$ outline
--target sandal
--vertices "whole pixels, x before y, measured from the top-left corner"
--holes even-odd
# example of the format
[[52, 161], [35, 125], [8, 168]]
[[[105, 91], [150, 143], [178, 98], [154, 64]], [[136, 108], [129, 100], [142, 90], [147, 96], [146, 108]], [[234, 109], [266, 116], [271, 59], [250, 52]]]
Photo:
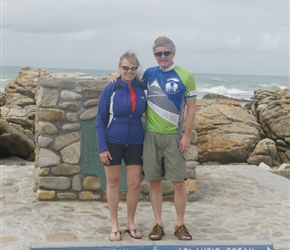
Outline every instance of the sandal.
[[[144, 236], [134, 228], [135, 229], [127, 229], [125, 232], [129, 234], [132, 238], [136, 239], [140, 239]], [[137, 231], [140, 235], [138, 237], [137, 235]], [[134, 235], [132, 233], [133, 231]]]
[[177, 237], [178, 237], [179, 240], [192, 240], [192, 236], [189, 233], [185, 225], [184, 224], [180, 226], [176, 226], [175, 229], [174, 235]]
[[[109, 237], [109, 240], [112, 241], [121, 241], [122, 240], [122, 236], [121, 231], [113, 231], [115, 232], [111, 232]], [[111, 235], [115, 235], [116, 237], [116, 239], [111, 239], [110, 235], [111, 237]], [[119, 240], [118, 238], [118, 233], [120, 236]]]
[[[161, 240], [164, 235], [165, 235], [164, 231], [163, 226], [161, 226], [157, 223], [153, 228], [151, 232], [149, 234], [149, 239], [152, 240]], [[157, 235], [157, 237], [152, 236], [154, 235]]]

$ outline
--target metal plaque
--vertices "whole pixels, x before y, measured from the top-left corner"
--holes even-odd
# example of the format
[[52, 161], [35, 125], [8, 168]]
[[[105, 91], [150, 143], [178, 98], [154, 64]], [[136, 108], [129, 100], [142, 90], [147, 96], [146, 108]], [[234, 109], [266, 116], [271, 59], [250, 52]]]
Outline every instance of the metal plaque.
[[[81, 123], [81, 161], [82, 173], [85, 175], [97, 175], [102, 181], [102, 186], [105, 191], [106, 189], [106, 177], [105, 173], [104, 166], [99, 157], [96, 130], [96, 125], [95, 121], [86, 121]], [[121, 168], [121, 175], [120, 192], [127, 192], [126, 177], [126, 170], [125, 165], [126, 164], [122, 163]]]

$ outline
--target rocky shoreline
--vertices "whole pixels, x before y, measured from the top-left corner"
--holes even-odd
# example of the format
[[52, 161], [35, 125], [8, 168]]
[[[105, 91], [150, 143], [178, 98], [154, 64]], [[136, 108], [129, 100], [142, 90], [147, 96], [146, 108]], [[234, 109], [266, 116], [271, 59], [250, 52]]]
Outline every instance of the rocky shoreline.
[[[206, 96], [202, 99], [197, 99], [197, 109], [196, 122], [192, 136], [192, 142], [194, 146], [189, 154], [191, 157], [195, 156], [197, 164], [208, 163], [221, 164], [234, 163], [247, 163], [257, 165], [263, 162], [271, 167], [277, 167], [284, 163], [290, 163], [290, 87], [278, 91], [256, 90], [252, 100], [247, 102], [245, 106], [240, 105], [246, 100], [234, 100], [221, 96]], [[37, 84], [40, 78], [45, 78], [49, 80], [52, 76], [57, 77], [58, 74], [45, 69], [41, 69], [26, 67], [21, 69], [16, 79], [8, 84], [5, 89], [5, 93], [1, 95], [0, 102], [1, 107], [0, 128], [0, 137], [1, 141], [0, 152], [0, 157], [18, 156], [26, 160], [35, 161], [35, 126], [36, 98]], [[93, 79], [99, 82], [99, 86], [104, 86], [107, 81], [105, 77], [101, 79]], [[75, 73], [70, 77], [82, 77], [82, 73]]]

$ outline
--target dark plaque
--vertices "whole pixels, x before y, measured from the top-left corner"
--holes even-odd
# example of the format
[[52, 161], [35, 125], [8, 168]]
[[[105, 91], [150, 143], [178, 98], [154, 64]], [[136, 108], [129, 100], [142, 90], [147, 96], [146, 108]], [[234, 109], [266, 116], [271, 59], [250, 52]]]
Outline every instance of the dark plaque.
[[[81, 127], [81, 161], [82, 173], [85, 175], [97, 175], [102, 181], [103, 189], [106, 190], [106, 177], [104, 167], [99, 157], [98, 150], [96, 131], [96, 126], [95, 121], [85, 121], [87, 122], [82, 122]], [[121, 170], [121, 176], [120, 191], [125, 192], [127, 191], [126, 178], [126, 172], [125, 165], [126, 164], [122, 163]]]

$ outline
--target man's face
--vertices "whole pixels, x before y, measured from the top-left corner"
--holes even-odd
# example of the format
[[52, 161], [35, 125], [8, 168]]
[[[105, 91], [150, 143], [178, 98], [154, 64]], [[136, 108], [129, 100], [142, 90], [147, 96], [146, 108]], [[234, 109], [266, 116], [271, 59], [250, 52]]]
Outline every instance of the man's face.
[[175, 54], [172, 50], [170, 46], [159, 46], [161, 47], [156, 47], [154, 52], [154, 56], [157, 61], [157, 62], [162, 69], [165, 69], [169, 67], [173, 64], [173, 59], [175, 55]]

